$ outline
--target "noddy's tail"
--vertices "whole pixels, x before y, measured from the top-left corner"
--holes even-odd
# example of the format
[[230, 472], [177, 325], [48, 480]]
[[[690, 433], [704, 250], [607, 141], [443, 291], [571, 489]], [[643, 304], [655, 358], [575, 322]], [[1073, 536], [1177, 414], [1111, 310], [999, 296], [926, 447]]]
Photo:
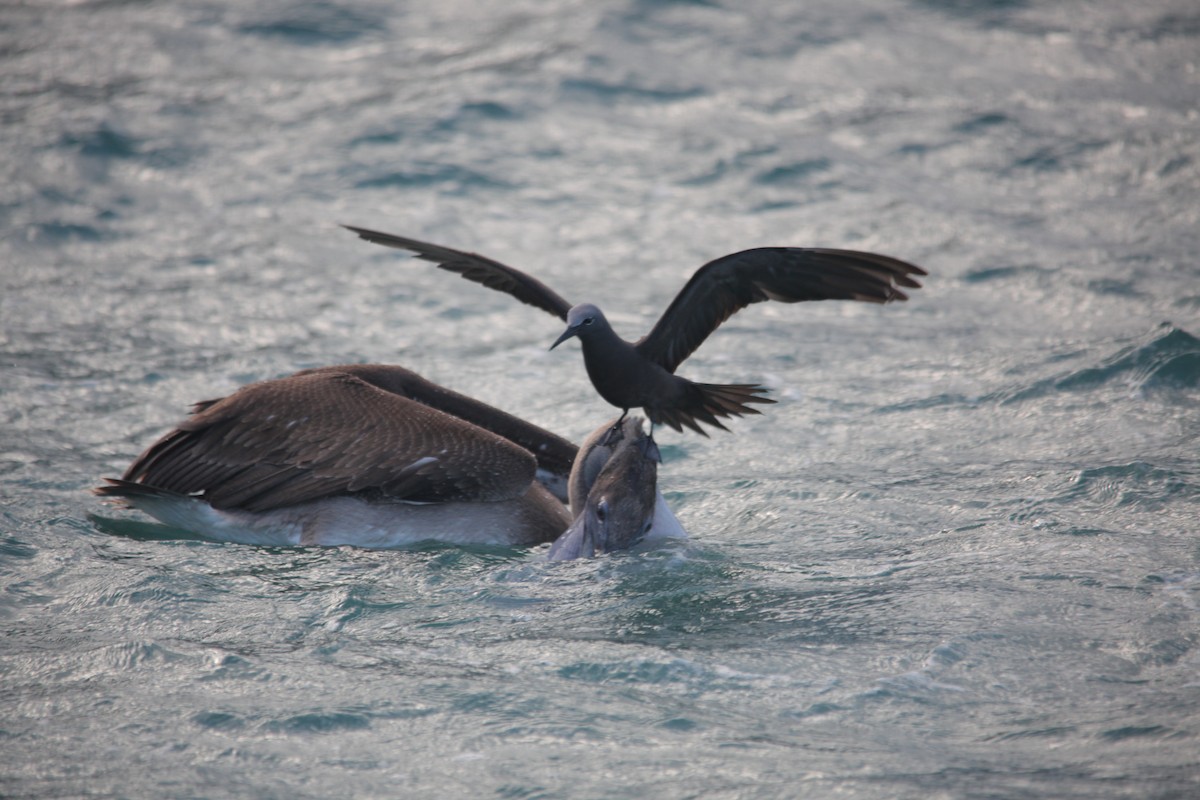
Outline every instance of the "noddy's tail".
[[708, 435], [699, 425], [703, 423], [724, 430], [729, 430], [717, 419], [762, 413], [748, 404], [772, 404], [776, 401], [763, 396], [768, 390], [759, 384], [709, 384], [688, 382], [688, 390], [684, 399], [667, 408], [644, 409], [652, 422], [665, 424], [680, 432], [684, 426], [704, 435]]

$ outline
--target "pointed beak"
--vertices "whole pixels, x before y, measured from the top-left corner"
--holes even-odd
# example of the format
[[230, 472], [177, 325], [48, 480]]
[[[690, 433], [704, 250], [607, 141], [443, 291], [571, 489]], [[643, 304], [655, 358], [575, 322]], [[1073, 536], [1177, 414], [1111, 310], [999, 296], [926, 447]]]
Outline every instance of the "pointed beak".
[[568, 339], [577, 336], [579, 330], [577, 326], [568, 326], [549, 348], [551, 350], [555, 349], [559, 344]]
[[596, 555], [594, 521], [589, 521], [587, 512], [580, 514], [568, 529], [555, 540], [547, 555], [548, 560], [571, 560], [579, 558], [590, 558]]

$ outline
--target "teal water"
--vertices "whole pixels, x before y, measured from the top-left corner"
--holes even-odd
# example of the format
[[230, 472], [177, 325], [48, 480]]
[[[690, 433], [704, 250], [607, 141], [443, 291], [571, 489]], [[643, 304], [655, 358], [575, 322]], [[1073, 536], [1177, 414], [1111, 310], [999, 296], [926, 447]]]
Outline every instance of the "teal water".
[[[1190, 798], [1200, 793], [1200, 265], [1200, 18], [1189, 2], [532, 3], [212, 2], [28, 4], [0, 11], [0, 795], [13, 797]], [[396, 551], [277, 549], [207, 543], [100, 504], [88, 492], [182, 417], [190, 403], [302, 368], [357, 361], [395, 362], [578, 440], [610, 413], [588, 385], [575, 345], [546, 352], [560, 328], [552, 318], [343, 232], [344, 221], [477, 251], [531, 271], [571, 300], [596, 300], [628, 339], [645, 332], [692, 270], [709, 258], [755, 245], [819, 245], [878, 250], [925, 265], [932, 275], [906, 305], [757, 306], [734, 317], [679, 371], [699, 381], [765, 381], [780, 403], [710, 439], [663, 431], [660, 485], [693, 538], [584, 562], [545, 564], [536, 550], [426, 546]]]

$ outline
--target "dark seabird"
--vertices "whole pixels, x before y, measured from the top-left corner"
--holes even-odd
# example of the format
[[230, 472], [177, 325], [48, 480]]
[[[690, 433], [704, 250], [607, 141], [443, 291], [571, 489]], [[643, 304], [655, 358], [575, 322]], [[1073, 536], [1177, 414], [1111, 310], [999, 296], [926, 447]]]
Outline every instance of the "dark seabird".
[[921, 288], [913, 277], [927, 274], [922, 268], [888, 256], [860, 251], [819, 248], [769, 247], [746, 250], [722, 257], [703, 265], [688, 281], [648, 334], [632, 344], [618, 337], [599, 308], [589, 303], [573, 305], [535, 278], [487, 257], [363, 228], [344, 226], [368, 241], [413, 252], [417, 257], [559, 317], [568, 324], [551, 349], [572, 336], [580, 338], [586, 370], [594, 387], [605, 400], [625, 412], [641, 407], [653, 424], [665, 424], [680, 432], [684, 426], [703, 434], [700, 423], [726, 429], [719, 419], [760, 412], [749, 405], [773, 403], [760, 384], [698, 384], [673, 373], [722, 322], [749, 304], [770, 300], [790, 303], [834, 299], [883, 303], [908, 299], [902, 288]]
[[[568, 476], [577, 455], [600, 468], [622, 450], [622, 440], [610, 437], [597, 455], [595, 442], [581, 450], [564, 439], [505, 412], [431, 382], [401, 367], [382, 365], [349, 365], [304, 371], [288, 377], [249, 385], [224, 398], [197, 403], [192, 415], [136, 459], [119, 480], [111, 479], [95, 492], [141, 510], [169, 524], [217, 540], [270, 545], [353, 545], [367, 547], [393, 547], [429, 539], [462, 544], [531, 545], [555, 540], [574, 519], [564, 506]], [[632, 493], [645, 515], [667, 535], [684, 535], [655, 488], [656, 473], [641, 470], [635, 479], [604, 484], [628, 506], [622, 492]], [[575, 485], [581, 510], [597, 475], [591, 475]], [[645, 532], [640, 521], [631, 531], [618, 530], [614, 541], [634, 540]], [[638, 437], [630, 430], [627, 446], [638, 445]]]

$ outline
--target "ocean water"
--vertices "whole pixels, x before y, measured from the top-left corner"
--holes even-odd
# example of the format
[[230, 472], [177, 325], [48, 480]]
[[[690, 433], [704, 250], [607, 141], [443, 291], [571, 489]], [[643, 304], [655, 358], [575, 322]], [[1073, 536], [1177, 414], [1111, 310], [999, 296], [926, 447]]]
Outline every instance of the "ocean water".
[[[367, 0], [84, 2], [0, 6], [0, 794], [7, 797], [990, 798], [1190, 798], [1200, 796], [1200, 15], [1191, 0], [691, 2], [390, 3]], [[628, 339], [643, 334], [697, 265], [760, 244], [874, 249], [925, 265], [931, 276], [907, 304], [758, 305], [735, 316], [679, 370], [697, 381], [765, 381], [780, 403], [710, 439], [662, 430], [660, 484], [692, 538], [587, 561], [547, 564], [538, 550], [425, 546], [402, 550], [280, 549], [209, 543], [102, 505], [88, 493], [183, 416], [190, 403], [305, 367], [364, 361], [395, 362], [578, 440], [611, 413], [588, 385], [575, 344], [549, 352], [557, 320], [337, 228], [344, 221], [481, 252], [534, 273], [572, 301], [595, 300]]]

